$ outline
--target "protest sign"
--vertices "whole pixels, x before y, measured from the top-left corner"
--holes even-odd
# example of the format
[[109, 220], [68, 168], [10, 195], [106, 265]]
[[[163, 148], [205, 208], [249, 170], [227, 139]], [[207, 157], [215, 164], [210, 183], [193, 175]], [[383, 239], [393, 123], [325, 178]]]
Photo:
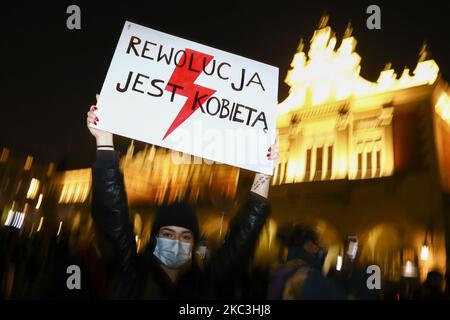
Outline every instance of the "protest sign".
[[267, 174], [273, 174], [273, 162], [266, 158], [267, 150], [275, 142], [275, 120], [278, 84], [278, 68], [164, 33], [126, 21], [118, 43], [97, 103], [97, 115], [100, 120], [94, 127], [120, 135], [160, 146], [202, 158]]

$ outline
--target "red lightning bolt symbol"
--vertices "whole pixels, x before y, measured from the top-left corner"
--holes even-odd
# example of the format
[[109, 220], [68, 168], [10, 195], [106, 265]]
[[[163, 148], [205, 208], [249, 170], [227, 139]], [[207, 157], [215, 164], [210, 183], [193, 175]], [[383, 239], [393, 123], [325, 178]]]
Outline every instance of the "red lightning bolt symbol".
[[[177, 66], [171, 76], [168, 83], [183, 87], [175, 89], [174, 86], [166, 85], [165, 90], [173, 93], [174, 89], [178, 95], [179, 94], [188, 98], [165, 134], [162, 140], [163, 140], [194, 113], [199, 107], [201, 102], [203, 102], [216, 92], [215, 90], [198, 85], [194, 83], [201, 73], [203, 68], [207, 66], [214, 57], [197, 51], [189, 49], [185, 50], [186, 63], [179, 67]], [[198, 96], [198, 101], [194, 104], [195, 96]]]

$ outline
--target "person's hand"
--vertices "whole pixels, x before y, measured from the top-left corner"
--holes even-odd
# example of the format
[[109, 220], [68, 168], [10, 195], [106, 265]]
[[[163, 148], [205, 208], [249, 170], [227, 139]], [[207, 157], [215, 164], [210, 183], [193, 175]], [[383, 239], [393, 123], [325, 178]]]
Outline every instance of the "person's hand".
[[[270, 185], [271, 176], [261, 173], [257, 173], [255, 176], [254, 181], [251, 188], [251, 192], [253, 192], [267, 198]], [[276, 167], [278, 162], [279, 153], [278, 148], [278, 133], [277, 138], [275, 143], [269, 148], [266, 155], [268, 159], [274, 161], [274, 167]]]
[[[95, 137], [98, 146], [99, 145], [113, 145], [113, 136], [111, 133], [98, 129], [90, 127], [89, 124], [93, 124], [96, 125], [100, 121], [98, 117], [96, 116], [95, 112], [97, 109], [96, 105], [92, 105], [87, 113], [87, 126], [91, 134]], [[98, 98], [98, 95], [96, 95], [96, 98]]]
[[268, 150], [267, 153], [267, 157], [269, 160], [273, 160], [274, 164], [274, 167], [276, 167], [278, 163], [279, 156], [278, 139], [278, 135], [276, 141]]

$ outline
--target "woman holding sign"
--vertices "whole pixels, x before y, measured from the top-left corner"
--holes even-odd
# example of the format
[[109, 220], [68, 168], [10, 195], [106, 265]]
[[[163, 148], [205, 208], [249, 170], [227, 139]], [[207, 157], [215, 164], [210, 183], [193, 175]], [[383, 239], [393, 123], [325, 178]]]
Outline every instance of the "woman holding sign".
[[[95, 113], [97, 107], [93, 105], [87, 115], [88, 128], [97, 141], [97, 158], [92, 169], [92, 215], [96, 230], [96, 237], [102, 256], [108, 268], [110, 281], [110, 298], [141, 299], [197, 299], [220, 298], [219, 288], [232, 278], [238, 269], [245, 270], [245, 262], [250, 260], [260, 233], [270, 211], [270, 206], [267, 199], [271, 176], [257, 173], [246, 201], [234, 219], [223, 244], [211, 258], [205, 268], [199, 268], [192, 254], [199, 241], [199, 229], [196, 214], [186, 202], [177, 202], [162, 206], [157, 210], [148, 247], [142, 255], [137, 255], [133, 227], [129, 219], [126, 193], [123, 176], [119, 166], [119, 153], [113, 149], [113, 134], [89, 127], [90, 123], [96, 125], [99, 120]], [[278, 148], [276, 144], [268, 150], [267, 157], [275, 162], [278, 158]]]

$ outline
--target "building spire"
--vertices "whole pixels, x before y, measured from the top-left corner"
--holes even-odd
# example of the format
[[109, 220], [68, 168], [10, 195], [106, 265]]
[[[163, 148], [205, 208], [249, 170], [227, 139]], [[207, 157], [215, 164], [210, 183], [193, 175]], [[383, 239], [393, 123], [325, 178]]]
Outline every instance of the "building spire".
[[318, 29], [321, 29], [326, 27], [328, 23], [329, 17], [329, 16], [325, 11], [324, 13], [321, 17], [318, 25]]
[[429, 59], [431, 54], [430, 53], [427, 42], [425, 41], [424, 41], [421, 48], [419, 55], [419, 62], [425, 61]]
[[348, 38], [352, 36], [353, 29], [350, 21], [347, 25], [346, 29], [344, 33], [344, 38]]
[[305, 39], [301, 38], [297, 48], [297, 52], [303, 52], [304, 46], [304, 40]]

